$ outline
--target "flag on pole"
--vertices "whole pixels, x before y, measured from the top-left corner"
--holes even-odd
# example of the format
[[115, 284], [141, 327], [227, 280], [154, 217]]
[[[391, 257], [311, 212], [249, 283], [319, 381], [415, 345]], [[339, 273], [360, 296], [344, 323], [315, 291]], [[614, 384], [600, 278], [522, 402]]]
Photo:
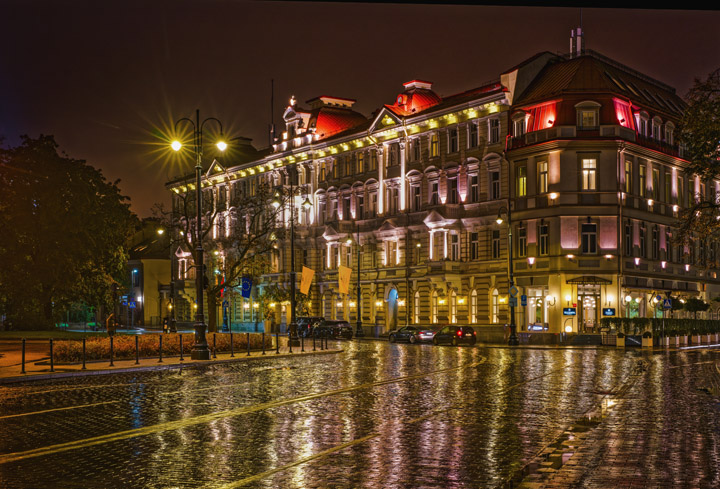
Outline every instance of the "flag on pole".
[[339, 271], [338, 275], [339, 285], [339, 292], [343, 294], [349, 294], [349, 286], [351, 274], [351, 268], [346, 267], [341, 265], [338, 270]]
[[246, 299], [251, 297], [251, 292], [252, 282], [251, 278], [247, 277], [242, 277], [241, 282], [241, 296]]
[[300, 293], [307, 295], [315, 272], [311, 269], [304, 266], [303, 265], [301, 274]]

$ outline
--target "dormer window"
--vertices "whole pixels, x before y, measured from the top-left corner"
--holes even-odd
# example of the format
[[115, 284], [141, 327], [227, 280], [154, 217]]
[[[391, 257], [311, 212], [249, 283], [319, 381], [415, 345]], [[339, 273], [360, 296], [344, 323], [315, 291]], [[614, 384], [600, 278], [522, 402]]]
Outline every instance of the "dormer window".
[[636, 125], [638, 129], [638, 134], [644, 136], [648, 136], [648, 125], [649, 117], [647, 113], [643, 111], [635, 114], [636, 120]]
[[514, 137], [519, 137], [524, 135], [526, 131], [526, 114], [523, 112], [519, 112], [513, 116], [513, 133]]
[[599, 109], [601, 105], [594, 101], [584, 101], [575, 105], [576, 110], [577, 128], [579, 130], [597, 130], [599, 126]]
[[660, 141], [663, 139], [661, 134], [661, 130], [662, 124], [661, 119], [658, 117], [654, 117], [652, 121], [652, 138], [656, 139], [656, 140]]
[[665, 124], [665, 142], [670, 145], [674, 145], [674, 125], [670, 122], [669, 122]]

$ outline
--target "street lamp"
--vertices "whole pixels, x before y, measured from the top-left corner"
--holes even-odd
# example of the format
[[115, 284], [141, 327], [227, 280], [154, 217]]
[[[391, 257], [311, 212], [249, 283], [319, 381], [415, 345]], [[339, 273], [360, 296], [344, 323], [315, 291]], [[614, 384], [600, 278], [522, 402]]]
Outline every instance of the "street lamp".
[[[294, 198], [295, 200], [295, 190], [293, 182], [293, 173], [297, 174], [297, 168], [294, 164], [291, 169], [294, 171], [288, 173], [290, 184], [290, 207], [291, 213], [290, 217], [291, 261], [290, 281], [291, 319], [289, 330], [289, 343], [293, 346], [300, 346], [300, 341], [297, 331], [296, 312], [296, 282], [295, 259], [295, 233], [294, 229], [295, 211]], [[312, 204], [307, 197], [302, 205], [305, 210], [311, 209]], [[276, 192], [275, 199], [271, 204], [276, 208], [280, 206], [279, 194]]]
[[[508, 201], [508, 207], [502, 207], [498, 212], [498, 216], [496, 220], [498, 224], [503, 224], [503, 215], [505, 215], [507, 219], [508, 235], [508, 265], [509, 287], [510, 292], [514, 286], [513, 263], [513, 244], [512, 233], [511, 206]], [[510, 309], [510, 336], [507, 344], [511, 346], [519, 345], [519, 341], [516, 333], [515, 314], [515, 304], [516, 298], [511, 297], [509, 301]]]
[[[210, 352], [206, 338], [206, 326], [204, 320], [203, 289], [204, 271], [204, 252], [202, 244], [202, 195], [201, 186], [202, 156], [202, 137], [204, 124], [214, 120], [220, 127], [220, 132], [222, 136], [222, 123], [214, 117], [205, 118], [201, 123], [198, 108], [195, 121], [188, 118], [182, 118], [175, 122], [175, 132], [182, 121], [188, 123], [193, 127], [194, 150], [196, 158], [196, 195], [197, 199], [196, 208], [196, 254], [195, 258], [196, 278], [196, 296], [197, 304], [195, 325], [195, 342], [191, 351], [191, 359], [196, 360], [210, 360]], [[171, 143], [172, 150], [178, 151], [182, 148], [183, 144], [176, 140]], [[226, 150], [227, 144], [221, 140], [215, 144], [220, 151]]]

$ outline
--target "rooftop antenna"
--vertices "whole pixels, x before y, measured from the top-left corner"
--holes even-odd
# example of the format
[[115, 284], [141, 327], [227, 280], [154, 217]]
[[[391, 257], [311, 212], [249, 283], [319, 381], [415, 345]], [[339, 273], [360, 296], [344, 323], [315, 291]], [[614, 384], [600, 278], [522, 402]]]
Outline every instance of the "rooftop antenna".
[[582, 25], [582, 7], [580, 10], [580, 27], [572, 30], [571, 29], [570, 49], [570, 57], [573, 58], [583, 55], [585, 50], [584, 47], [584, 43]]

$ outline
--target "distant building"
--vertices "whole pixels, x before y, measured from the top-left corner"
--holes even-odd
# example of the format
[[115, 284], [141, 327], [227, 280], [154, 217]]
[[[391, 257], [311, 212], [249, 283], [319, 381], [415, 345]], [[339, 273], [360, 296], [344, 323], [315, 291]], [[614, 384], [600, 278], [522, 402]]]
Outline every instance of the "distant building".
[[[452, 96], [439, 97], [429, 81], [410, 80], [394, 100], [366, 118], [352, 109], [354, 100], [324, 95], [308, 101], [309, 108], [300, 108], [293, 98], [284, 113], [286, 129], [269, 153], [226, 169], [223, 175], [207, 176], [208, 190], [219, 195], [248, 190], [260, 179], [278, 187], [289, 187], [289, 168], [296, 167], [296, 269], [306, 266], [317, 272], [309, 294], [311, 313], [329, 318], [361, 319], [367, 332], [381, 332], [406, 324], [468, 324], [497, 333], [510, 319], [508, 240], [512, 235], [514, 281], [517, 288], [515, 319], [520, 331], [597, 331], [603, 315], [652, 317], [663, 313], [653, 298], [670, 292], [675, 297], [715, 297], [719, 289], [716, 271], [702, 268], [706, 249], [682, 249], [673, 242], [675, 217], [701, 195], [710, 197], [720, 192], [719, 182], [704, 182], [683, 173], [686, 163], [676, 142], [674, 129], [685, 105], [672, 88], [583, 47], [581, 36], [573, 35], [573, 54], [562, 56], [542, 52], [502, 74], [497, 80]], [[289, 246], [279, 246], [272, 256], [273, 272], [264, 277], [259, 290], [272, 283], [288, 288]], [[353, 268], [350, 294], [338, 293], [338, 266]], [[243, 302], [230, 305], [232, 322], [248, 322], [248, 308]], [[287, 323], [289, 304], [275, 304], [275, 317]], [[360, 273], [361, 304], [357, 304], [358, 256]], [[186, 188], [175, 182], [168, 186], [181, 194]], [[229, 210], [221, 222], [234, 226]], [[313, 204], [309, 211], [300, 207], [306, 198]]]

